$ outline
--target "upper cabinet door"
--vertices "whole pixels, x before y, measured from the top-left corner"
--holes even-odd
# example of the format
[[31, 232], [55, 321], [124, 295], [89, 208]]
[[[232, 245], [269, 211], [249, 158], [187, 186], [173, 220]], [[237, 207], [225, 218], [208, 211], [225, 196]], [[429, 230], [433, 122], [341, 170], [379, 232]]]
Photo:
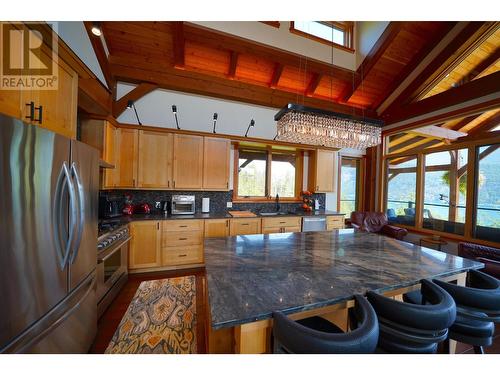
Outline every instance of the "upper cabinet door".
[[224, 139], [205, 137], [204, 142], [203, 176], [203, 188], [217, 190], [229, 190], [229, 174], [230, 142], [228, 139]]
[[133, 188], [137, 186], [137, 163], [138, 141], [138, 130], [132, 129], [120, 128], [118, 133], [119, 141], [119, 153], [118, 151], [119, 164], [116, 182], [117, 187]]
[[202, 188], [203, 172], [203, 137], [197, 136], [175, 134], [174, 137], [173, 187], [175, 189], [198, 189]]
[[334, 162], [334, 152], [330, 151], [321, 150], [317, 150], [317, 162], [316, 171], [317, 191], [324, 192], [333, 192]]
[[173, 148], [173, 135], [169, 133], [141, 130], [140, 129], [139, 134], [138, 176], [138, 187], [167, 189], [172, 187], [172, 170]]

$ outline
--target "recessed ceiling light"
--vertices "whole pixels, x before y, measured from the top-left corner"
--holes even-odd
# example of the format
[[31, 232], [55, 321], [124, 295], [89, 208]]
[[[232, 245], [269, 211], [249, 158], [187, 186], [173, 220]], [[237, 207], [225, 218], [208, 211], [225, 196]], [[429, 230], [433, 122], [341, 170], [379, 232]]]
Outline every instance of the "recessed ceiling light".
[[102, 35], [102, 31], [99, 22], [93, 22], [92, 26], [91, 31], [95, 36], [100, 36]]

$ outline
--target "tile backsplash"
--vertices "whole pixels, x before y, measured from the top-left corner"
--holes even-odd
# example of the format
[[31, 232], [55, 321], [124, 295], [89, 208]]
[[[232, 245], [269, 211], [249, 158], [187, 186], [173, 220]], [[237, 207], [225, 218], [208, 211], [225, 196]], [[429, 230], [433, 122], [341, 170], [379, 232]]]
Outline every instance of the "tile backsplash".
[[[151, 207], [153, 212], [161, 211], [154, 208], [156, 202], [170, 201], [172, 195], [195, 195], [195, 202], [196, 212], [201, 212], [202, 198], [210, 198], [210, 212], [215, 213], [225, 212], [227, 210], [249, 210], [256, 213], [261, 212], [271, 212], [275, 211], [275, 201], [271, 200], [267, 203], [233, 203], [233, 207], [228, 209], [225, 204], [232, 201], [233, 191], [226, 192], [194, 191], [167, 191], [145, 190], [106, 190], [100, 192], [100, 196], [107, 196], [122, 199], [122, 206], [125, 200], [125, 195], [129, 194], [133, 204], [148, 203]], [[288, 203], [280, 202], [280, 206], [281, 211], [296, 211], [301, 209], [302, 203]], [[321, 210], [325, 208], [325, 194], [324, 193], [313, 194], [312, 198], [319, 201]]]

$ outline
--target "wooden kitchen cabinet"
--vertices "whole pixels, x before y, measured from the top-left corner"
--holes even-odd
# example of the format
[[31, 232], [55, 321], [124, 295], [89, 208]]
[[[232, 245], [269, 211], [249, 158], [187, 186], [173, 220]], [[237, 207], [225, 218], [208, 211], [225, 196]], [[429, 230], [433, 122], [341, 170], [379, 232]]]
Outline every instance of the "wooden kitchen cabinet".
[[171, 187], [172, 182], [173, 139], [173, 135], [169, 133], [159, 132], [153, 131], [139, 130], [138, 157], [138, 187], [166, 189]]
[[257, 234], [261, 233], [261, 218], [242, 218], [240, 219], [231, 219], [230, 224], [230, 236], [242, 235]]
[[339, 215], [335, 216], [327, 216], [326, 218], [327, 230], [339, 229], [343, 229], [345, 220], [344, 215]]
[[117, 134], [119, 149], [117, 153], [118, 157], [118, 163], [116, 179], [116, 187], [125, 188], [132, 188], [137, 187], [137, 159], [138, 151], [138, 130], [136, 129], [119, 128], [119, 132]]
[[203, 159], [203, 188], [213, 190], [229, 190], [230, 141], [227, 139], [204, 137], [204, 144], [203, 148], [204, 152]]
[[269, 218], [262, 218], [262, 233], [265, 234], [276, 233], [299, 232], [301, 231], [302, 217], [273, 217]]
[[100, 152], [100, 158], [105, 162], [115, 167], [113, 168], [101, 168], [101, 189], [111, 189], [116, 187], [116, 181], [118, 172], [118, 153], [120, 148], [118, 136], [119, 129], [118, 129], [109, 122], [105, 120], [95, 119], [83, 119], [81, 122], [81, 141], [99, 150]]
[[309, 152], [309, 191], [314, 192], [334, 192], [334, 187], [335, 155], [334, 151], [320, 150]]
[[196, 220], [182, 219], [180, 220], [165, 220], [162, 224], [162, 231], [161, 262], [162, 266], [175, 266], [198, 265], [202, 264], [204, 260], [203, 253], [203, 220]]
[[201, 189], [203, 184], [203, 137], [199, 136], [186, 135], [182, 134], [174, 134], [173, 177], [173, 189]]
[[129, 269], [135, 269], [148, 268], [161, 266], [161, 235], [160, 222], [152, 220], [150, 221], [137, 221], [130, 223], [130, 230], [131, 238], [129, 250]]
[[[64, 61], [59, 57], [55, 64], [57, 79], [54, 83], [58, 88], [49, 90], [41, 88], [26, 88], [22, 90], [2, 90], [2, 94], [0, 97], [0, 112], [18, 118], [27, 123], [44, 128], [74, 139], [76, 138], [77, 118], [78, 83], [78, 74]], [[18, 51], [11, 50], [11, 60], [15, 60], [18, 53], [18, 63], [22, 61], [23, 52], [21, 48], [22, 44], [20, 43], [13, 43], [14, 48], [18, 46]], [[40, 51], [51, 59], [53, 58], [52, 51], [46, 45], [42, 45]], [[33, 118], [31, 118], [31, 101], [35, 108]], [[30, 33], [30, 37], [35, 38], [38, 36], [34, 33]], [[20, 23], [14, 26], [19, 29], [23, 27]]]
[[207, 219], [204, 223], [204, 232], [206, 238], [217, 237], [225, 237], [230, 235], [230, 219]]

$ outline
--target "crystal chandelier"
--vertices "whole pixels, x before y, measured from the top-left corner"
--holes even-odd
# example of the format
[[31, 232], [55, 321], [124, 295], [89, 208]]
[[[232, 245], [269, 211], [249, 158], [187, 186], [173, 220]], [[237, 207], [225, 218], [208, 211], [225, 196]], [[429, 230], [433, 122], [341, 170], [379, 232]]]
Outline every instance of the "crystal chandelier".
[[277, 135], [276, 139], [283, 141], [336, 148], [347, 148], [363, 149], [377, 145], [381, 143], [381, 131], [382, 121], [367, 119], [357, 119], [346, 115], [293, 104], [289, 104], [276, 114], [274, 118], [277, 123]]

